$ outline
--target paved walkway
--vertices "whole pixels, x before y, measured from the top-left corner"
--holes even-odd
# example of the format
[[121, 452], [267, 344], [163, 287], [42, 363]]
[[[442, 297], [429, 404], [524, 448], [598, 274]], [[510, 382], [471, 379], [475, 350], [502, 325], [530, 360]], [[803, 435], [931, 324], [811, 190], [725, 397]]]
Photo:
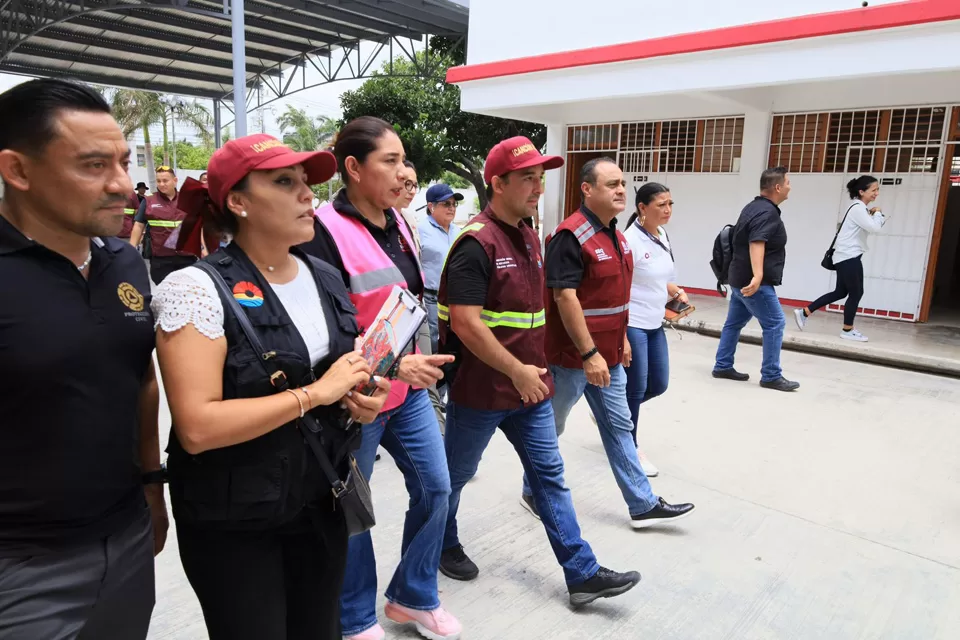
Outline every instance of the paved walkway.
[[[607, 567], [640, 570], [644, 580], [630, 593], [574, 612], [568, 607], [564, 583], [541, 526], [519, 504], [521, 468], [505, 437], [495, 436], [475, 478], [464, 490], [460, 523], [463, 542], [482, 571], [477, 581], [464, 584], [440, 577], [443, 602], [465, 623], [464, 640], [850, 640], [955, 640], [960, 624], [960, 476], [958, 469], [960, 387], [955, 380], [799, 353], [784, 353], [784, 367], [803, 385], [798, 393], [786, 394], [763, 389], [756, 384], [714, 380], [709, 376], [716, 340], [699, 335], [670, 333], [671, 385], [667, 393], [642, 408], [641, 442], [662, 473], [652, 484], [668, 500], [696, 502], [698, 511], [672, 529], [633, 531], [585, 403], [576, 406], [560, 443], [584, 535]], [[158, 560], [158, 598], [150, 639], [204, 640], [206, 636], [197, 602], [180, 568], [174, 536]], [[371, 478], [379, 524], [374, 530], [381, 586], [386, 584], [398, 557], [407, 498], [400, 473], [386, 454]], [[743, 344], [738, 351], [738, 366], [752, 373], [760, 369], [760, 349]], [[412, 640], [416, 633], [385, 622], [389, 640]]]
[[[841, 339], [842, 315], [834, 312], [819, 311], [809, 318], [802, 333], [797, 326], [793, 316], [794, 307], [784, 307], [787, 323], [783, 349], [794, 350], [955, 377], [960, 377], [960, 315], [929, 323], [909, 323], [858, 316], [855, 326], [871, 339], [868, 343], [858, 343]], [[728, 301], [720, 297], [693, 295], [690, 302], [697, 308], [693, 314], [679, 323], [678, 328], [714, 337], [719, 336], [726, 317]], [[761, 331], [757, 322], [753, 319], [742, 332], [741, 341], [760, 345]]]

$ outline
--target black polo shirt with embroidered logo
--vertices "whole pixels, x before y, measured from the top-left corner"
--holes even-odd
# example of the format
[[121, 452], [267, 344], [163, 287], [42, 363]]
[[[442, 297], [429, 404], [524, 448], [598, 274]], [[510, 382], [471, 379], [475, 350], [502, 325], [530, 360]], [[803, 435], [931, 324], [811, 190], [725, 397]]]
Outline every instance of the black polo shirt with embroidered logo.
[[133, 522], [144, 507], [139, 460], [138, 402], [141, 385], [155, 345], [147, 270], [136, 249], [116, 237], [91, 240], [92, 258], [88, 281], [68, 259], [29, 239], [0, 215], [0, 504], [0, 557], [18, 557], [48, 553], [108, 536]]

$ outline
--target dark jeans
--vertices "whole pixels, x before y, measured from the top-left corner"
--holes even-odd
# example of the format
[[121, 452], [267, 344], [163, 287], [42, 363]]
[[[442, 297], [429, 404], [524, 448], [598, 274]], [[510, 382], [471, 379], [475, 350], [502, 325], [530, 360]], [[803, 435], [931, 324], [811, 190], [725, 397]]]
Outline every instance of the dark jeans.
[[8, 640], [134, 640], [146, 638], [155, 599], [153, 544], [153, 530], [149, 514], [145, 508], [136, 521], [121, 531], [99, 541], [56, 553], [18, 558], [0, 558], [0, 638]]
[[669, 356], [667, 339], [663, 326], [649, 330], [630, 327], [626, 332], [632, 351], [631, 365], [624, 368], [627, 377], [626, 396], [634, 428], [632, 432], [634, 444], [637, 444], [637, 435], [639, 408], [641, 404], [664, 393], [667, 389], [669, 378]]
[[785, 326], [785, 317], [774, 287], [770, 285], [761, 285], [755, 294], [750, 297], [743, 296], [739, 288], [732, 286], [727, 317], [721, 333], [716, 358], [715, 371], [733, 369], [736, 350], [743, 327], [753, 318], [757, 319], [762, 329], [762, 357], [761, 382], [772, 382], [782, 377], [780, 356]]
[[197, 258], [193, 256], [170, 256], [166, 257], [153, 257], [150, 261], [150, 275], [154, 284], [158, 285], [171, 273], [180, 269], [190, 266], [196, 262]]
[[863, 286], [864, 276], [861, 255], [835, 264], [837, 278], [835, 290], [821, 296], [809, 306], [810, 313], [846, 297], [844, 308], [844, 325], [853, 326], [858, 307], [864, 292]]
[[284, 529], [260, 532], [228, 532], [199, 530], [178, 525], [177, 532], [181, 561], [187, 577], [201, 605], [210, 640], [341, 640], [339, 600], [347, 552], [347, 536], [345, 524], [339, 514], [324, 509], [312, 519], [307, 513]]

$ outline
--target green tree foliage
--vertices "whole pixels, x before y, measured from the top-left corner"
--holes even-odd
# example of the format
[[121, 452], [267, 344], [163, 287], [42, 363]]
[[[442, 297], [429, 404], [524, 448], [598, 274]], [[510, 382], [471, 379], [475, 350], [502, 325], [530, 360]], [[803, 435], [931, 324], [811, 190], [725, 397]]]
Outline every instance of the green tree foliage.
[[340, 97], [344, 122], [365, 115], [374, 115], [392, 123], [403, 141], [408, 158], [417, 166], [419, 179], [424, 182], [442, 179], [448, 171], [476, 187], [481, 207], [486, 205], [482, 166], [488, 151], [499, 141], [512, 135], [526, 135], [541, 149], [546, 142], [546, 127], [540, 125], [462, 112], [460, 108], [460, 89], [443, 81], [449, 66], [463, 64], [465, 58], [462, 41], [436, 37], [431, 40], [429, 52], [417, 52], [416, 61], [395, 61], [386, 64], [376, 76], [368, 80], [356, 90], [346, 92]]
[[326, 148], [331, 145], [339, 125], [335, 120], [325, 116], [318, 116], [311, 118], [305, 111], [288, 104], [286, 111], [277, 118], [277, 123], [280, 128], [283, 142], [288, 146], [297, 151], [311, 151]]
[[[177, 164], [179, 169], [194, 170], [206, 170], [210, 158], [214, 151], [213, 146], [198, 146], [188, 141], [180, 140], [176, 143]], [[162, 149], [154, 149], [154, 161], [156, 165], [164, 164]]]

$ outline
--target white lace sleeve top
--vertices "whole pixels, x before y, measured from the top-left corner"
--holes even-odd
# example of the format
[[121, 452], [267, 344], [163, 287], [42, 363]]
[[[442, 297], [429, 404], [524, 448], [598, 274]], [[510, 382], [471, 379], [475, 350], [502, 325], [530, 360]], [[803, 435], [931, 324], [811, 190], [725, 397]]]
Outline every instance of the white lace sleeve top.
[[[224, 310], [214, 283], [206, 273], [195, 267], [188, 267], [172, 273], [160, 284], [153, 297], [152, 308], [155, 318], [155, 327], [165, 332], [175, 332], [190, 323], [205, 337], [215, 340], [224, 336]], [[315, 365], [330, 353], [330, 340], [322, 305], [309, 267], [297, 258], [298, 272], [294, 279], [283, 285], [271, 284], [272, 288], [303, 339], [309, 351], [311, 365]]]

